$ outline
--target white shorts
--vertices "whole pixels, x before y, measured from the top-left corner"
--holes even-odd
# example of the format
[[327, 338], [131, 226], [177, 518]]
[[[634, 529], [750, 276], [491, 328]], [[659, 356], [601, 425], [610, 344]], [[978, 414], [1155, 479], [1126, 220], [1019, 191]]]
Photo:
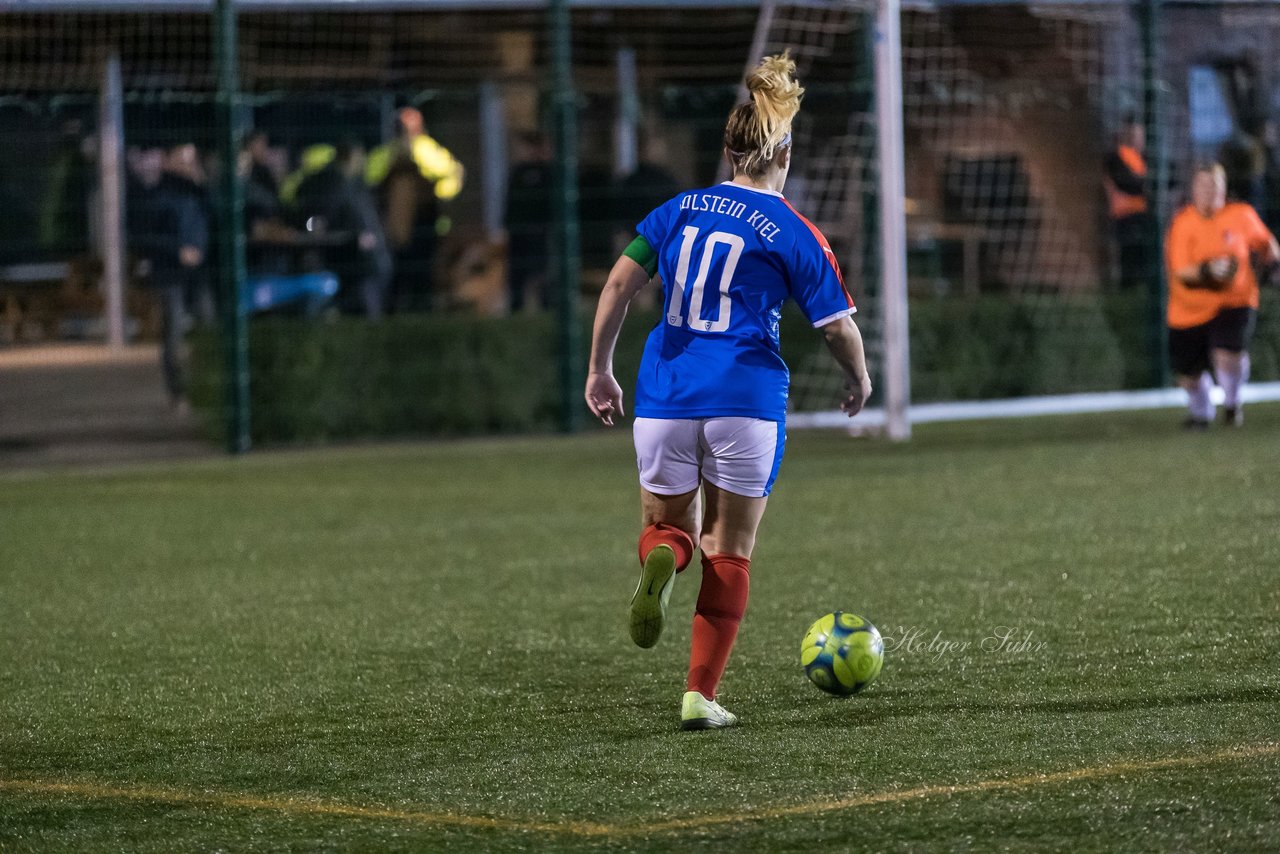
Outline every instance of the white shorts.
[[657, 419], [637, 417], [634, 422], [634, 437], [641, 486], [650, 492], [660, 495], [676, 495], [694, 491], [703, 480], [732, 493], [750, 497], [761, 497], [770, 494], [784, 454], [785, 428], [782, 423], [750, 417], [720, 417], [701, 419]]

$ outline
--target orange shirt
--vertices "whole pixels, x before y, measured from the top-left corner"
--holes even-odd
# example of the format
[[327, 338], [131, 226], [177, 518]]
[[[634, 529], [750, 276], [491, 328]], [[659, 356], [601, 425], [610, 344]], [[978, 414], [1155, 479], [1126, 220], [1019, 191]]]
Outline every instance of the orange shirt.
[[[1211, 217], [1204, 217], [1190, 204], [1176, 214], [1167, 234], [1165, 250], [1168, 273], [1168, 326], [1181, 329], [1207, 323], [1222, 309], [1242, 307], [1259, 307], [1259, 287], [1250, 262], [1250, 253], [1264, 250], [1273, 238], [1252, 207], [1243, 203], [1229, 203]], [[1176, 275], [1177, 270], [1222, 256], [1232, 256], [1239, 262], [1236, 275], [1228, 287], [1221, 291], [1188, 288]]]
[[[1122, 219], [1136, 214], [1145, 213], [1148, 208], [1146, 198], [1142, 195], [1132, 195], [1119, 189], [1111, 179], [1104, 179], [1104, 185], [1108, 198], [1109, 214], [1113, 220]], [[1132, 174], [1141, 178], [1146, 176], [1147, 168], [1143, 157], [1136, 149], [1130, 146], [1120, 145], [1116, 151], [1116, 156]]]

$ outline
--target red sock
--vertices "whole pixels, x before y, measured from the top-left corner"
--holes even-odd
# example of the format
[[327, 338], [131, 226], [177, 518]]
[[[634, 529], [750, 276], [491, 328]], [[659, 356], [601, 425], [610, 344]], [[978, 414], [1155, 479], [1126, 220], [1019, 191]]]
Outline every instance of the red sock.
[[692, 643], [687, 689], [696, 691], [713, 700], [734, 643], [748, 598], [750, 558], [726, 554], [704, 555], [702, 559], [703, 576], [693, 622]]
[[676, 572], [682, 572], [691, 561], [695, 547], [691, 537], [681, 529], [664, 523], [656, 523], [645, 528], [639, 539], [639, 559], [642, 564], [650, 551], [657, 545], [667, 545], [674, 551], [676, 559]]

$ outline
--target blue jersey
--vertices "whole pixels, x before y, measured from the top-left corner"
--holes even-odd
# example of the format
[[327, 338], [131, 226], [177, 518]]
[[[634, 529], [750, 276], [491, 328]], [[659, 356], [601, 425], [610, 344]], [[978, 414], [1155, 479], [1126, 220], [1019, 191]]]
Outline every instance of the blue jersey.
[[780, 194], [726, 182], [714, 187], [682, 193], [651, 212], [637, 229], [658, 254], [658, 267], [663, 283], [663, 317], [647, 339], [636, 388], [635, 415], [648, 418], [699, 418], [737, 415], [784, 422], [790, 376], [779, 349], [779, 320], [783, 303], [791, 297], [816, 328], [855, 312], [832, 251], [820, 231], [796, 212]]

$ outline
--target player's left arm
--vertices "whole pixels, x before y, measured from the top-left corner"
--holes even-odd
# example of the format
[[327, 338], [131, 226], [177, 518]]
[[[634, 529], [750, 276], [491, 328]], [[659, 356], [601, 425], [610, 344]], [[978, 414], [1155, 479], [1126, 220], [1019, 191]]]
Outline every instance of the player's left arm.
[[1259, 284], [1267, 284], [1273, 278], [1276, 265], [1280, 260], [1280, 245], [1252, 207], [1247, 207], [1245, 214], [1245, 233], [1252, 264]]
[[614, 415], [625, 415], [622, 390], [613, 373], [613, 358], [618, 337], [631, 301], [651, 279], [657, 263], [656, 253], [642, 237], [637, 237], [615, 264], [602, 291], [594, 322], [589, 368], [584, 397], [591, 412], [607, 426], [613, 426]]
[[1280, 261], [1280, 247], [1274, 235], [1267, 231], [1266, 238], [1259, 251], [1254, 254], [1257, 260], [1256, 271], [1256, 277], [1260, 284], [1267, 285], [1273, 283], [1275, 279], [1275, 272]]
[[1248, 213], [1250, 250], [1262, 264], [1272, 264], [1280, 260], [1280, 245], [1277, 240], [1254, 210], [1250, 208]]
[[1280, 244], [1273, 235], [1268, 234], [1268, 239], [1263, 250], [1260, 254], [1265, 263], [1272, 264], [1280, 262]]

